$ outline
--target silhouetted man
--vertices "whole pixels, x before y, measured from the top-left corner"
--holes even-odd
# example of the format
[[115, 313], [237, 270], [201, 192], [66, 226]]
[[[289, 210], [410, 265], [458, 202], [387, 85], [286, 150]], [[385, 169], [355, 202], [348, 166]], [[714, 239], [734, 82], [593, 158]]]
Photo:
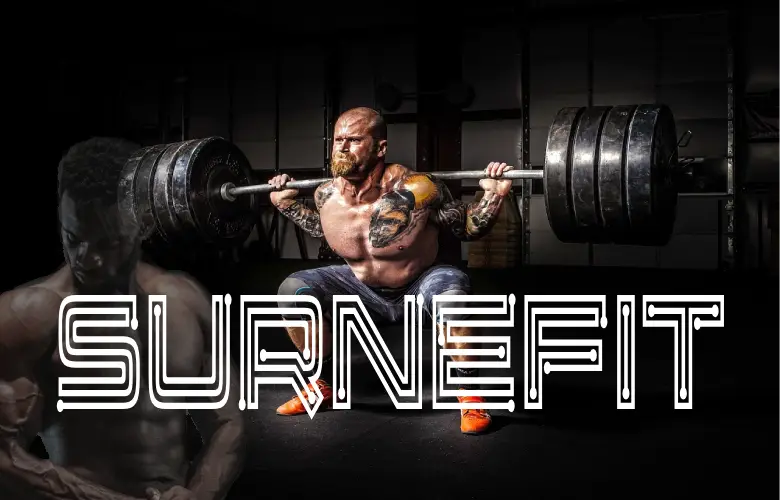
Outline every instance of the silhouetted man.
[[[122, 166], [138, 147], [122, 140], [97, 138], [72, 146], [59, 165], [59, 213], [66, 264], [51, 275], [0, 295], [0, 489], [17, 494], [12, 498], [102, 500], [155, 499], [223, 499], [242, 467], [244, 448], [244, 423], [237, 406], [238, 391], [232, 388], [229, 399], [221, 410], [190, 412], [204, 442], [202, 454], [191, 471], [185, 451], [186, 414], [184, 410], [160, 410], [151, 403], [148, 386], [148, 319], [146, 313], [149, 294], [167, 295], [167, 359], [169, 375], [194, 377], [210, 373], [216, 346], [211, 345], [211, 305], [208, 295], [188, 276], [168, 272], [139, 261], [139, 229], [133, 218], [119, 209], [117, 187]], [[60, 359], [58, 344], [58, 315], [62, 299], [75, 294], [136, 294], [138, 307], [138, 330], [92, 329], [81, 335], [128, 336], [136, 340], [141, 352], [141, 386], [136, 407], [125, 410], [55, 410], [58, 377], [77, 374]], [[26, 452], [31, 439], [40, 432], [51, 460], [41, 460]], [[79, 370], [78, 376], [116, 376], [116, 372], [102, 369]]]

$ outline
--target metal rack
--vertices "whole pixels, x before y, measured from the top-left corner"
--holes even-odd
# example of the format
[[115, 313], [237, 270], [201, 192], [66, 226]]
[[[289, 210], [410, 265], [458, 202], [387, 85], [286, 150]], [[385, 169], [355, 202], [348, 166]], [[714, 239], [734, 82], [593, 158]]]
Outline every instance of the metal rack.
[[[278, 175], [280, 171], [280, 163], [279, 159], [280, 153], [280, 142], [279, 138], [280, 132], [280, 112], [281, 64], [280, 49], [277, 47], [274, 54], [273, 74], [274, 82], [274, 106], [274, 175]], [[280, 257], [281, 240], [280, 217], [278, 210], [274, 210], [267, 238], [271, 243], [272, 252], [276, 258]]]
[[[726, 182], [725, 191], [713, 192], [695, 192], [679, 193], [682, 198], [712, 198], [718, 200], [718, 269], [732, 269], [735, 265], [736, 234], [735, 229], [736, 218], [735, 187], [735, 160], [736, 156], [735, 137], [736, 111], [734, 77], [735, 52], [734, 47], [734, 21], [733, 12], [712, 6], [713, 8], [698, 12], [687, 12], [681, 15], [695, 16], [719, 14], [726, 15], [729, 25], [727, 52], [726, 84], [727, 94], [727, 145], [725, 157], [710, 158], [694, 157], [679, 157], [680, 164], [700, 164], [709, 161], [726, 161]], [[661, 58], [660, 44], [662, 39], [662, 32], [659, 27], [656, 31], [656, 40], [657, 44], [656, 55], [657, 71], [660, 70]], [[722, 219], [725, 212], [725, 221]]]
[[[520, 77], [521, 93], [522, 129], [521, 161], [523, 169], [532, 169], [530, 151], [530, 37], [530, 25], [526, 22], [523, 28], [521, 43], [521, 73]], [[526, 265], [530, 265], [530, 239], [531, 235], [530, 222], [530, 201], [533, 189], [532, 180], [526, 179], [521, 183], [521, 201], [520, 205], [521, 217], [521, 241], [519, 261]]]
[[[330, 169], [332, 134], [340, 108], [338, 88], [339, 89], [338, 68], [335, 64], [336, 58], [331, 48], [326, 55], [323, 77], [324, 86], [322, 110], [323, 114], [323, 130], [322, 134], [323, 154], [323, 163], [321, 168], [296, 168], [291, 170], [295, 172], [296, 177], [306, 178], [327, 177]], [[274, 133], [274, 154], [275, 160], [274, 175], [281, 173], [280, 162], [280, 118], [281, 62], [278, 48], [274, 64], [275, 92]], [[273, 210], [272, 219], [267, 237], [270, 242], [275, 257], [280, 259], [282, 244], [282, 218], [277, 210]], [[305, 233], [297, 226], [293, 226], [301, 259], [306, 260], [310, 259]], [[340, 259], [330, 248], [326, 241], [322, 238], [318, 254], [318, 260], [335, 260]], [[310, 202], [310, 196], [303, 195], [298, 198], [301, 203], [306, 203]]]
[[[273, 75], [274, 73], [274, 107], [274, 175], [278, 175], [281, 173], [280, 160], [280, 123], [281, 111], [280, 107], [281, 91], [281, 49], [277, 46], [274, 56]], [[278, 210], [273, 210], [271, 223], [267, 239], [272, 241], [271, 246], [273, 254], [276, 258], [280, 258], [283, 239], [282, 229], [283, 225], [283, 220]], [[308, 248], [306, 244], [305, 236], [301, 228], [294, 224], [293, 228], [298, 246], [300, 257], [304, 260], [308, 260]]]
[[[710, 160], [726, 161], [726, 181], [725, 192], [703, 192], [679, 193], [682, 198], [712, 198], [718, 200], [718, 269], [732, 269], [735, 264], [735, 248], [736, 244], [735, 221], [735, 124], [736, 120], [734, 78], [734, 65], [735, 61], [734, 38], [735, 31], [733, 12], [724, 9], [718, 5], [711, 5], [709, 9], [705, 9], [700, 12], [683, 12], [676, 15], [693, 16], [720, 14], [726, 15], [730, 26], [728, 35], [726, 80], [727, 96], [727, 145], [725, 158], [679, 157], [680, 163], [703, 163]], [[656, 75], [660, 72], [662, 31], [658, 26], [656, 32]], [[666, 17], [673, 17], [673, 13], [666, 16], [658, 15], [657, 20]], [[725, 212], [725, 221], [722, 220]]]
[[[339, 73], [338, 58], [333, 49], [328, 49], [325, 65], [323, 107], [323, 122], [324, 126], [323, 135], [323, 157], [322, 178], [328, 177], [330, 169], [334, 127], [340, 111], [339, 86]], [[331, 248], [324, 237], [320, 242], [320, 246], [318, 254], [318, 259], [327, 261], [340, 260], [340, 258]]]
[[735, 62], [736, 52], [735, 48], [736, 34], [739, 25], [737, 15], [734, 11], [728, 11], [729, 31], [728, 38], [727, 81], [728, 103], [727, 117], [728, 121], [727, 146], [727, 192], [728, 196], [725, 201], [726, 223], [726, 251], [721, 263], [728, 269], [734, 269], [736, 261], [736, 237], [735, 217], [736, 207], [735, 184], [735, 156], [736, 152], [735, 135], [736, 124], [735, 101], [739, 96], [735, 95]]

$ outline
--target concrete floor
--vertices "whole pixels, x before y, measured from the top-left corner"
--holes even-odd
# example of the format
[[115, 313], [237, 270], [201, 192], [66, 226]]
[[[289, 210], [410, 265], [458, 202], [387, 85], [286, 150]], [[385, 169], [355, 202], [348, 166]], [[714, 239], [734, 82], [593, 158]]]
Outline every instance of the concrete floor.
[[[465, 436], [460, 433], [458, 410], [431, 410], [430, 341], [424, 337], [424, 410], [396, 410], [358, 344], [354, 344], [352, 410], [318, 412], [314, 417], [278, 417], [273, 410], [293, 395], [292, 386], [261, 386], [259, 409], [247, 412], [251, 446], [244, 472], [229, 498], [243, 499], [307, 497], [333, 491], [334, 495], [351, 498], [393, 497], [401, 494], [416, 498], [481, 498], [495, 494], [521, 498], [689, 498], [696, 493], [712, 498], [778, 498], [778, 278], [653, 270], [549, 269], [513, 271], [469, 270], [475, 294], [514, 293], [519, 297], [512, 348], [516, 411], [494, 411], [494, 430], [485, 436]], [[616, 410], [616, 343], [613, 328], [605, 332], [603, 371], [590, 373], [554, 373], [544, 378], [544, 410], [524, 410], [521, 398], [523, 388], [522, 295], [533, 293], [606, 293], [611, 301], [615, 294], [670, 293], [726, 294], [726, 328], [703, 331], [694, 337], [694, 409], [674, 410], [673, 339], [671, 331], [659, 332], [637, 329], [637, 410]], [[209, 282], [212, 293], [273, 294], [284, 277], [295, 269], [324, 265], [320, 262], [279, 261], [270, 265], [237, 269], [230, 275]], [[280, 329], [263, 340], [265, 348], [280, 350], [293, 348]], [[393, 327], [382, 332], [392, 351], [399, 349], [402, 331]], [[608, 305], [609, 317], [614, 317], [615, 304]]]

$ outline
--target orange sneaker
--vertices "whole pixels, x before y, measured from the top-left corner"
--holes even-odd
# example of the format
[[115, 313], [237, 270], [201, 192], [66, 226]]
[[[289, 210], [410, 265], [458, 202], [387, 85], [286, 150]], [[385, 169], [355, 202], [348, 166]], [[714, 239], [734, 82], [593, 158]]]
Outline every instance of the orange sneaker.
[[[278, 415], [289, 416], [298, 415], [306, 413], [305, 407], [299, 396], [296, 396], [277, 408], [276, 412]], [[328, 383], [322, 380], [317, 380], [316, 383], [324, 397], [322, 402], [320, 408], [328, 408], [332, 407], [333, 392]], [[314, 391], [312, 384], [308, 385], [309, 390]]]
[[[487, 409], [461, 409], [461, 423], [460, 427], [462, 433], [472, 435], [481, 434], [487, 431], [492, 422], [492, 419]], [[459, 403], [480, 403], [485, 402], [485, 398], [478, 396], [457, 396]]]

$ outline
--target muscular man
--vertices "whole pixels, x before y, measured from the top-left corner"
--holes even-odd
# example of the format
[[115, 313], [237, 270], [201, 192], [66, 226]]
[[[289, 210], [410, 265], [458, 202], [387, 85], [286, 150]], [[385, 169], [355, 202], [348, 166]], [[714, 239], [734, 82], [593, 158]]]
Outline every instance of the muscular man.
[[[333, 250], [345, 260], [346, 264], [296, 272], [283, 281], [278, 293], [284, 295], [310, 294], [319, 298], [326, 318], [331, 308], [330, 296], [343, 294], [360, 296], [375, 322], [400, 322], [404, 315], [404, 295], [423, 295], [424, 305], [430, 316], [433, 295], [469, 295], [470, 287], [468, 276], [457, 268], [437, 263], [439, 230], [451, 230], [461, 241], [473, 241], [485, 235], [490, 230], [511, 187], [511, 180], [495, 180], [511, 168], [502, 163], [490, 163], [486, 170], [487, 177], [479, 183], [485, 194], [478, 203], [467, 204], [452, 197], [445, 184], [429, 176], [398, 164], [386, 164], [387, 135], [385, 122], [376, 111], [366, 108], [356, 108], [341, 114], [335, 126], [332, 167], [333, 179], [319, 186], [314, 195], [317, 210], [311, 210], [295, 200], [298, 191], [282, 188], [291, 178], [285, 174], [272, 178], [269, 183], [282, 190], [271, 193], [271, 200], [279, 211], [314, 237], [324, 237]], [[488, 429], [492, 418], [487, 410], [461, 410], [460, 428], [463, 433], [478, 434]], [[323, 377], [316, 382], [325, 398], [323, 407], [332, 405], [333, 392], [328, 381], [332, 373], [330, 362], [331, 338], [326, 324], [323, 334]], [[306, 412], [303, 403], [296, 397], [276, 409], [279, 415], [296, 415]], [[303, 352], [305, 344], [304, 328], [291, 328], [287, 330], [295, 346]], [[468, 395], [457, 398], [462, 402], [482, 403], [484, 398]], [[453, 328], [453, 334], [460, 337], [472, 335], [469, 328]], [[476, 369], [458, 369], [460, 377], [476, 377]], [[466, 343], [455, 343], [447, 348], [469, 348]], [[318, 352], [314, 339], [308, 339], [313, 352]], [[458, 356], [458, 360], [472, 360], [471, 356]], [[467, 383], [461, 385], [461, 389], [475, 388]]]
[[[0, 295], [0, 498], [106, 500], [156, 499], [172, 500], [224, 498], [243, 465], [244, 425], [237, 404], [238, 391], [231, 387], [230, 398], [221, 410], [190, 412], [204, 442], [200, 459], [191, 467], [185, 452], [186, 413], [182, 410], [159, 410], [151, 403], [148, 386], [148, 294], [167, 295], [167, 374], [174, 376], [195, 376], [211, 373], [211, 358], [218, 354], [211, 344], [211, 303], [203, 289], [187, 276], [167, 272], [139, 261], [138, 226], [117, 208], [117, 186], [120, 169], [137, 146], [120, 140], [95, 138], [73, 146], [59, 164], [59, 214], [66, 265], [49, 276]], [[81, 330], [81, 335], [120, 335], [133, 337], [140, 348], [141, 381], [138, 402], [131, 410], [56, 410], [57, 378], [63, 376], [117, 376], [116, 370], [72, 370], [60, 358], [58, 346], [58, 313], [62, 299], [75, 294], [135, 294], [138, 301], [138, 330], [96, 329]], [[35, 434], [41, 434], [50, 458], [42, 461], [25, 451]]]

